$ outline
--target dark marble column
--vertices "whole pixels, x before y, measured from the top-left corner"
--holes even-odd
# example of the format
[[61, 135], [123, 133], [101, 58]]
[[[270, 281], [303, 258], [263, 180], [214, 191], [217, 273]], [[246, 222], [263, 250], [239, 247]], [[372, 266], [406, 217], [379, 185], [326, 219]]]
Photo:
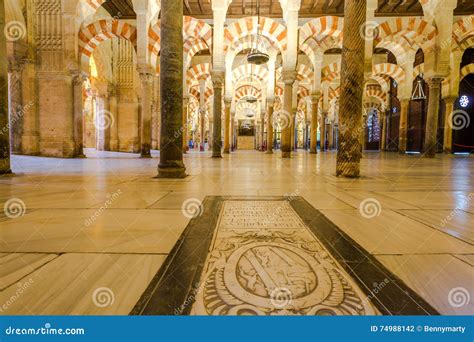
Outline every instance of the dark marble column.
[[189, 97], [183, 97], [183, 128], [181, 133], [183, 137], [183, 153], [186, 154], [188, 149], [188, 113], [189, 101]]
[[398, 150], [400, 154], [405, 154], [407, 147], [407, 136], [408, 122], [409, 106], [410, 100], [408, 99], [401, 99], [400, 102], [400, 106], [401, 106], [400, 110], [399, 133], [399, 135]]
[[310, 153], [313, 154], [317, 154], [317, 141], [318, 119], [318, 105], [321, 94], [314, 94], [311, 98], [311, 120], [310, 141]]
[[267, 120], [266, 124], [267, 132], [267, 149], [266, 153], [269, 154], [273, 154], [273, 142], [274, 136], [273, 138], [273, 133], [274, 107], [274, 103], [272, 99], [267, 105]]
[[[10, 155], [8, 109], [8, 76], [7, 63], [3, 62], [0, 65], [0, 139], [0, 175], [11, 173], [10, 164]], [[7, 61], [6, 44], [6, 37], [4, 33], [5, 21], [5, 7], [4, 0], [0, 0], [0, 61]]]
[[74, 112], [73, 122], [74, 150], [74, 158], [85, 158], [84, 151], [84, 139], [83, 104], [83, 88], [84, 76], [80, 73], [74, 73], [73, 76], [73, 108]]
[[160, 79], [161, 123], [160, 150], [160, 162], [158, 168], [158, 178], [182, 178], [186, 177], [183, 159], [182, 142], [182, 134], [179, 139], [175, 139], [175, 133], [182, 129], [182, 118], [183, 74], [183, 1], [163, 0], [161, 3], [161, 34]]
[[362, 116], [362, 103], [364, 84], [364, 69], [365, 41], [363, 35], [360, 34], [360, 28], [362, 28], [366, 20], [366, 13], [367, 1], [363, 0], [345, 0], [344, 7], [344, 21], [343, 36], [344, 36], [342, 53], [341, 76], [340, 115], [340, 123], [342, 127], [339, 137], [339, 142], [336, 165], [336, 175], [350, 178], [359, 177], [360, 171], [361, 145], [358, 132], [360, 131]]
[[444, 78], [438, 77], [433, 77], [427, 80], [429, 88], [429, 93], [427, 115], [425, 136], [423, 149], [424, 151], [423, 156], [429, 158], [434, 158], [437, 151], [437, 136], [438, 126], [439, 106], [441, 91], [441, 83]]
[[321, 152], [326, 151], [326, 132], [327, 124], [326, 126], [327, 111], [323, 110], [321, 114], [320, 134], [320, 150]]
[[141, 107], [141, 130], [140, 134], [141, 150], [141, 158], [151, 158], [151, 105], [152, 97], [153, 77], [153, 73], [144, 71], [139, 74], [142, 86]]
[[9, 81], [9, 102], [10, 120], [11, 150], [13, 154], [21, 154], [22, 152], [23, 117], [24, 113], [23, 108], [22, 83], [22, 75], [24, 64], [22, 60], [18, 58], [11, 58], [8, 63]]
[[293, 85], [296, 79], [296, 71], [289, 71], [287, 72], [283, 72], [284, 90], [284, 101], [283, 105], [284, 109], [280, 115], [283, 124], [281, 136], [281, 149], [283, 158], [291, 158], [292, 142], [291, 140], [293, 135], [291, 131], [292, 131], [293, 127], [292, 121], [294, 117], [292, 113], [293, 87]]
[[212, 151], [212, 158], [222, 158], [221, 149], [222, 151], [222, 131], [221, 133], [222, 125], [222, 91], [224, 83], [224, 72], [216, 71], [212, 71], [212, 79], [214, 92], [213, 105], [213, 110]]
[[225, 108], [224, 137], [224, 154], [229, 154], [230, 152], [230, 145], [231, 133], [230, 128], [231, 130], [230, 124], [230, 120], [231, 112], [230, 114], [231, 108], [231, 99], [226, 98], [225, 101]]

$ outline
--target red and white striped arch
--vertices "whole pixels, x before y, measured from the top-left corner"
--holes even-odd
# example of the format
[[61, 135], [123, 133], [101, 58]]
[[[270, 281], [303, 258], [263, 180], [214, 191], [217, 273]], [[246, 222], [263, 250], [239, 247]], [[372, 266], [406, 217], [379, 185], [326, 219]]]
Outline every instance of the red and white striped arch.
[[[457, 49], [464, 51], [467, 47], [472, 46], [474, 34], [474, 15], [470, 15], [456, 21], [453, 25], [453, 39]], [[467, 40], [470, 43], [466, 44]]]
[[390, 90], [390, 83], [391, 81], [389, 76], [383, 75], [373, 75], [372, 74], [371, 79], [377, 82], [381, 87], [382, 91], [387, 92]]
[[339, 85], [338, 87], [334, 89], [335, 88], [329, 87], [328, 92], [328, 96], [329, 102], [331, 101], [339, 98], [341, 91], [341, 89]]
[[210, 82], [211, 68], [211, 64], [209, 63], [202, 63], [193, 66], [188, 69], [186, 73], [186, 82], [190, 88], [191, 87], [194, 86], [198, 84], [200, 80], [205, 80], [209, 82]]
[[253, 97], [257, 99], [258, 100], [262, 100], [262, 95], [261, 91], [257, 88], [253, 86], [249, 85], [244, 85], [236, 89], [235, 94], [235, 98], [236, 102], [246, 97]]
[[410, 48], [415, 51], [421, 48], [424, 53], [429, 53], [434, 49], [435, 43], [435, 38], [437, 34], [437, 28], [420, 18], [408, 17], [398, 17], [386, 21], [378, 25], [378, 33], [374, 41], [375, 41], [377, 48], [382, 41], [390, 41], [396, 43], [405, 40], [409, 43]]
[[405, 75], [405, 70], [401, 67], [396, 64], [390, 63], [379, 63], [381, 64], [374, 65], [372, 71], [374, 76], [375, 75], [384, 75], [389, 76], [395, 80], [398, 84], [400, 84], [404, 82], [406, 78]]
[[460, 72], [460, 80], [461, 80], [468, 75], [474, 73], [474, 63], [470, 63], [462, 68]]
[[113, 38], [121, 38], [129, 40], [136, 52], [137, 44], [137, 31], [135, 27], [123, 21], [111, 19], [109, 20], [100, 20], [82, 28], [78, 34], [79, 48], [79, 52], [81, 60], [81, 64], [84, 71], [88, 72], [90, 58], [96, 47], [103, 42]]
[[335, 63], [328, 64], [328, 65], [321, 69], [322, 75], [322, 82], [331, 82], [340, 77], [341, 69], [341, 63], [339, 62], [335, 62]]
[[309, 80], [307, 81], [312, 82], [314, 78], [314, 73], [311, 67], [305, 64], [300, 63], [297, 67], [297, 80], [300, 81]]
[[387, 96], [386, 92], [383, 91], [380, 85], [372, 84], [366, 86], [366, 94], [368, 97], [372, 97], [378, 99], [381, 103], [385, 104], [387, 101]]
[[[226, 52], [230, 49], [234, 42], [243, 37], [256, 34], [258, 25], [257, 21], [257, 17], [245, 17], [231, 24], [225, 29], [224, 36], [224, 51]], [[281, 52], [287, 51], [287, 31], [285, 26], [270, 18], [261, 17], [259, 22], [260, 34], [265, 37]]]
[[265, 67], [258, 65], [244, 64], [234, 69], [232, 73], [232, 79], [234, 84], [238, 83], [238, 82], [247, 77], [250, 77], [251, 75], [261, 81], [266, 81], [268, 77], [268, 71]]
[[312, 59], [317, 53], [323, 53], [330, 48], [342, 47], [343, 18], [332, 16], [325, 16], [319, 18], [313, 19], [302, 26], [299, 31], [299, 43], [300, 49]]

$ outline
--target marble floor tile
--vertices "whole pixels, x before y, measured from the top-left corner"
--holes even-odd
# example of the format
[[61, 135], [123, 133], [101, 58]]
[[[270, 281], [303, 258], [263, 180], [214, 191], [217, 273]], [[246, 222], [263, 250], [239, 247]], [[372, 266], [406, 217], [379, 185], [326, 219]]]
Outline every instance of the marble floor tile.
[[161, 255], [94, 254], [80, 254], [68, 253], [61, 256], [28, 275], [22, 286], [24, 290], [19, 294], [17, 285], [13, 285], [0, 292], [0, 303], [5, 305], [2, 313], [10, 315], [126, 315], [130, 312], [151, 279], [163, 262], [165, 257]]
[[405, 254], [428, 253], [470, 253], [474, 252], [474, 246], [467, 243], [451, 237], [435, 229], [429, 227], [419, 222], [388, 209], [382, 209], [379, 217], [367, 218], [361, 216], [359, 210], [321, 210], [323, 214], [369, 252], [375, 254]]
[[472, 266], [474, 266], [474, 254], [456, 254], [455, 257], [463, 261]]
[[381, 255], [376, 257], [381, 262], [421, 296], [435, 307], [441, 314], [450, 315], [474, 315], [474, 279], [473, 277], [474, 271], [473, 267], [449, 255]]
[[47, 254], [25, 253], [0, 253], [0, 291], [17, 282], [34, 271], [57, 257], [57, 254]]

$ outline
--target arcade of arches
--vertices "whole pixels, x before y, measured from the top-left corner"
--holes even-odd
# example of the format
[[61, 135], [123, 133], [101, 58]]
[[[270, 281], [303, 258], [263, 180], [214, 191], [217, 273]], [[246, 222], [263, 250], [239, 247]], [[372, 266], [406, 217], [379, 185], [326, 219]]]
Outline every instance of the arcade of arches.
[[[10, 314], [319, 314], [473, 314], [474, 216], [474, 162], [470, 154], [474, 151], [474, 2], [467, 0], [273, 0], [0, 0], [0, 100], [0, 195], [4, 209], [0, 214], [0, 311]], [[289, 296], [287, 308], [272, 304], [275, 290]], [[257, 50], [266, 59], [260, 64], [250, 63], [248, 57]], [[225, 277], [233, 266], [237, 278], [232, 282]], [[99, 302], [103, 291], [110, 301]], [[466, 303], [457, 303], [460, 294]]]

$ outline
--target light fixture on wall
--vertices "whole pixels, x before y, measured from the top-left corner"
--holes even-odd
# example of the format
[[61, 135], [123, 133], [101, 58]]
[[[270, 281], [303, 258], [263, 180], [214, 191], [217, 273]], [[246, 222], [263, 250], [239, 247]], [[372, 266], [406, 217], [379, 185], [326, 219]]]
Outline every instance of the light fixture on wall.
[[420, 74], [419, 76], [412, 95], [412, 100], [417, 101], [426, 100], [426, 96], [424, 91], [423, 88], [423, 74]]
[[256, 4], [257, 14], [257, 30], [256, 34], [255, 41], [247, 57], [247, 62], [252, 64], [261, 65], [267, 63], [269, 60], [269, 55], [261, 50], [259, 45], [261, 45], [260, 43], [263, 38], [260, 34], [260, 5], [259, 0], [257, 0]]

